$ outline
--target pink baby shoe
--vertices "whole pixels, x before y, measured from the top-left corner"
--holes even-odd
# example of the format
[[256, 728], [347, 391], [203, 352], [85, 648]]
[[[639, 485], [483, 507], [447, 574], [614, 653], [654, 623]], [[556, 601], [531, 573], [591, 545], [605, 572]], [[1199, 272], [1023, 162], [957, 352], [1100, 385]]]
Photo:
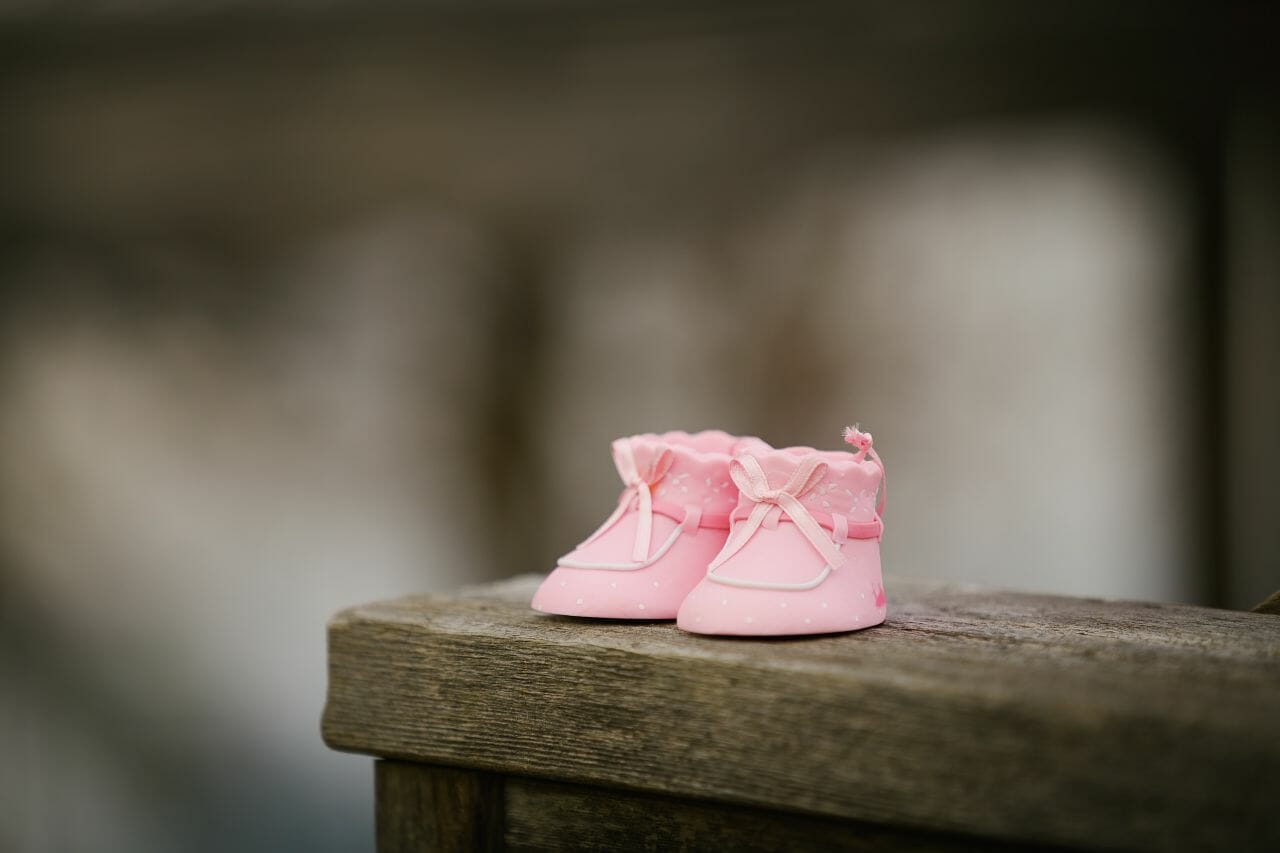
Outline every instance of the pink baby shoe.
[[532, 608], [547, 613], [617, 619], [673, 619], [686, 595], [704, 575], [709, 561], [725, 545], [730, 515], [738, 501], [738, 491], [728, 474], [732, 454], [743, 447], [768, 447], [758, 440], [739, 439], [719, 431], [705, 431], [692, 435], [682, 432], [638, 435], [613, 441], [613, 459], [625, 487], [616, 510], [590, 537], [561, 559], [532, 598]]
[[731, 462], [730, 475], [740, 492], [739, 504], [732, 514], [732, 529], [722, 551], [711, 561], [705, 575], [678, 610], [677, 627], [700, 634], [776, 636], [841, 632], [882, 624], [886, 611], [878, 546], [883, 529], [884, 469], [868, 434], [849, 427], [844, 438], [857, 450], [825, 452], [806, 447], [743, 450]]

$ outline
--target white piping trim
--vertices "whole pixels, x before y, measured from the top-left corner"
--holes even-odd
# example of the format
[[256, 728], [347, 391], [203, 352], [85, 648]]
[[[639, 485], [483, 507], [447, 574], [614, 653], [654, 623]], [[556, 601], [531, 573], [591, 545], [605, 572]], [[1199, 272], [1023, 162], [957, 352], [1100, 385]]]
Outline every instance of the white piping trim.
[[616, 571], [632, 571], [646, 568], [660, 559], [668, 552], [675, 542], [684, 531], [683, 525], [676, 527], [665, 542], [652, 556], [641, 562], [617, 563], [596, 563], [576, 561], [569, 561], [563, 558], [558, 561], [558, 566], [577, 569], [607, 570]]
[[[821, 584], [830, 574], [833, 570], [832, 566], [826, 564], [817, 577], [809, 581], [797, 583], [770, 582], [728, 577], [722, 577], [715, 574], [713, 569], [708, 568], [707, 579], [725, 585], [744, 588], [797, 591], [811, 590]], [[843, 543], [836, 543], [837, 550], [842, 550]]]

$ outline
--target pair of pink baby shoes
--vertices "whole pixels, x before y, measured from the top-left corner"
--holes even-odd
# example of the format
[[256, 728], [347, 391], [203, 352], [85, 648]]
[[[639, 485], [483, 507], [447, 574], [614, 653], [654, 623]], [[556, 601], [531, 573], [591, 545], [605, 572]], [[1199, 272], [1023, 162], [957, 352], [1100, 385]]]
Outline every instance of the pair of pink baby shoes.
[[775, 636], [843, 632], [881, 624], [886, 614], [879, 550], [882, 531], [884, 469], [868, 434], [849, 427], [844, 436], [853, 451], [820, 451], [806, 447], [773, 448], [757, 437], [739, 438], [720, 432], [645, 434], [615, 440], [611, 452], [625, 487], [616, 509], [600, 528], [561, 560], [533, 596], [532, 608], [547, 613], [585, 617], [650, 620], [675, 619], [679, 628], [699, 634]]

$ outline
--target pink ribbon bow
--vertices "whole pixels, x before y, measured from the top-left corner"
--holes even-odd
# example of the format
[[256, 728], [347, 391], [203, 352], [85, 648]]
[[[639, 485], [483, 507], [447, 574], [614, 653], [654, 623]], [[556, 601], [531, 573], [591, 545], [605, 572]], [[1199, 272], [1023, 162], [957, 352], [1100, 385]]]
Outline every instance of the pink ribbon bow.
[[758, 461], [750, 454], [742, 454], [730, 462], [730, 475], [742, 494], [755, 504], [740, 528], [735, 526], [732, 544], [728, 545], [708, 567], [713, 570], [725, 562], [745, 546], [771, 513], [776, 517], [784, 512], [831, 568], [839, 568], [846, 560], [831, 538], [799, 500], [816, 487], [828, 471], [828, 464], [815, 454], [801, 460], [787, 482], [779, 489], [770, 488], [767, 478]]
[[615, 511], [582, 545], [589, 544], [615, 525], [635, 502], [638, 506], [639, 514], [632, 556], [633, 561], [641, 562], [648, 558], [651, 543], [653, 522], [653, 503], [652, 488], [665, 477], [673, 462], [673, 454], [670, 448], [664, 445], [658, 448], [643, 471], [638, 468], [631, 439], [622, 439], [614, 443], [614, 462], [625, 487]]

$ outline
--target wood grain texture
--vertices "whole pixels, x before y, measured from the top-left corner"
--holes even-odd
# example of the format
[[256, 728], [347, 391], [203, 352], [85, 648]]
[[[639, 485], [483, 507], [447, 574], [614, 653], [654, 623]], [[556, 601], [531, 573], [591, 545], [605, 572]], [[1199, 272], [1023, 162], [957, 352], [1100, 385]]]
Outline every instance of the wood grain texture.
[[457, 768], [440, 767], [380, 760], [375, 766], [376, 833], [378, 853], [470, 853], [474, 851], [503, 850], [503, 782], [496, 774]]
[[1280, 846], [1280, 825], [1272, 819], [1280, 794], [1280, 621], [1270, 616], [1191, 607], [1006, 593], [948, 584], [889, 579], [890, 618], [883, 627], [841, 636], [761, 641], [714, 639], [684, 634], [669, 624], [602, 623], [539, 615], [526, 606], [539, 577], [529, 576], [448, 596], [404, 599], [349, 609], [330, 624], [330, 685], [322, 732], [331, 747], [376, 755], [999, 839], [1086, 847], [1264, 849]]
[[1253, 608], [1251, 612], [1273, 615], [1280, 615], [1280, 591], [1276, 591], [1269, 596]]
[[708, 850], [835, 853], [850, 851], [909, 853], [1009, 850], [1008, 846], [986, 840], [764, 810], [515, 777], [508, 777], [506, 786], [505, 837], [508, 851], [689, 851]]

